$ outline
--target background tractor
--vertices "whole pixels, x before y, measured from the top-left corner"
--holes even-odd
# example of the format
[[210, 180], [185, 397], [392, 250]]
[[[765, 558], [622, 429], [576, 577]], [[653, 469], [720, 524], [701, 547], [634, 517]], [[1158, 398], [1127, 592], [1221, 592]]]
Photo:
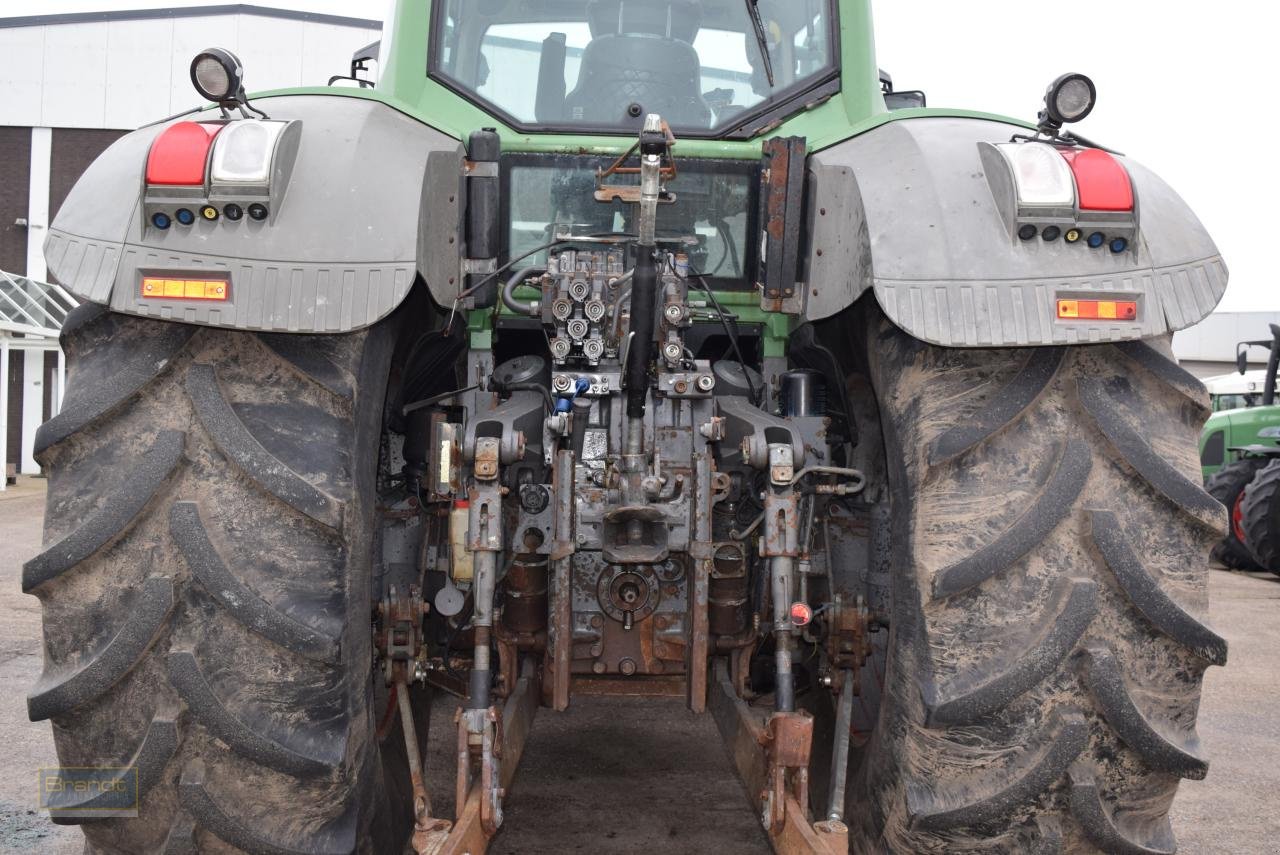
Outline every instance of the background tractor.
[[1247, 371], [1247, 351], [1249, 347], [1266, 347], [1270, 355], [1257, 399], [1243, 406], [1215, 412], [1206, 422], [1200, 439], [1201, 459], [1207, 491], [1229, 508], [1230, 524], [1228, 534], [1214, 550], [1213, 556], [1232, 569], [1267, 569], [1280, 573], [1280, 506], [1275, 495], [1280, 488], [1280, 468], [1272, 466], [1280, 457], [1280, 405], [1276, 404], [1277, 369], [1280, 364], [1280, 326], [1271, 325], [1272, 339], [1239, 343], [1237, 358], [1239, 373], [1243, 377]]
[[[228, 52], [210, 48], [192, 61], [192, 82], [212, 106], [129, 133], [93, 164], [62, 207], [45, 246], [51, 271], [83, 301], [62, 335], [70, 369], [65, 407], [38, 434], [38, 456], [50, 474], [44, 552], [24, 566], [23, 585], [44, 607], [45, 671], [28, 699], [31, 718], [51, 720], [62, 765], [115, 767], [136, 777], [137, 817], [109, 816], [109, 794], [68, 793], [54, 804], [55, 820], [81, 823], [91, 852], [482, 852], [495, 833], [536, 710], [555, 716], [585, 691], [676, 690], [719, 725], [768, 840], [778, 852], [1174, 851], [1168, 811], [1180, 779], [1207, 772], [1194, 727], [1204, 669], [1226, 661], [1226, 643], [1204, 624], [1206, 551], [1225, 531], [1224, 507], [1201, 488], [1194, 441], [1209, 410], [1204, 388], [1170, 358], [1170, 333], [1200, 320], [1224, 293], [1227, 271], [1213, 242], [1178, 195], [1145, 167], [1064, 130], [1091, 112], [1097, 91], [1080, 73], [1053, 81], [1036, 122], [925, 107], [922, 93], [897, 92], [876, 66], [869, 0], [402, 0], [387, 23], [378, 85], [245, 94], [246, 73]], [[460, 697], [455, 750], [457, 814], [435, 816], [422, 772], [431, 697]]]

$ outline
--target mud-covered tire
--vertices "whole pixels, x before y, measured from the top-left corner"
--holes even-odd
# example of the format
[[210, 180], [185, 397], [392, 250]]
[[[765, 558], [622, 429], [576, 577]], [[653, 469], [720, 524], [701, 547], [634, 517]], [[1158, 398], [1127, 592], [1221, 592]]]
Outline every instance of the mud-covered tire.
[[114, 314], [94, 305], [74, 310], [62, 333], [68, 360], [68, 391], [62, 412], [39, 429], [36, 454], [50, 475], [43, 552], [24, 566], [23, 586], [43, 604], [45, 671], [27, 700], [32, 720], [51, 719], [60, 764], [137, 768], [141, 795], [139, 817], [81, 820], [89, 851], [109, 853], [209, 852], [332, 853], [400, 851], [412, 822], [407, 794], [397, 790], [393, 768], [405, 758], [379, 752], [371, 677], [370, 564], [378, 441], [393, 335], [391, 322], [352, 335], [293, 337], [194, 327]]
[[1246, 486], [1240, 508], [1242, 528], [1249, 553], [1261, 568], [1280, 574], [1280, 460], [1272, 461]]
[[893, 590], [890, 651], [878, 722], [853, 782], [847, 812], [856, 853], [1052, 852], [1169, 853], [1176, 847], [1167, 814], [1181, 777], [1202, 778], [1207, 771], [1194, 728], [1203, 671], [1226, 660], [1227, 644], [1199, 620], [1206, 610], [1206, 556], [1227, 522], [1221, 505], [1200, 487], [1196, 443], [1209, 404], [1202, 386], [1170, 359], [1167, 341], [1058, 348], [984, 350], [939, 348], [911, 339], [873, 308], [868, 311], [867, 357], [883, 420], [894, 523]]
[[1243, 500], [1246, 487], [1270, 461], [1266, 458], [1246, 457], [1227, 464], [1209, 478], [1205, 485], [1206, 491], [1224, 505], [1228, 512], [1228, 532], [1226, 537], [1213, 547], [1212, 556], [1228, 568], [1251, 570], [1259, 568], [1243, 539]]

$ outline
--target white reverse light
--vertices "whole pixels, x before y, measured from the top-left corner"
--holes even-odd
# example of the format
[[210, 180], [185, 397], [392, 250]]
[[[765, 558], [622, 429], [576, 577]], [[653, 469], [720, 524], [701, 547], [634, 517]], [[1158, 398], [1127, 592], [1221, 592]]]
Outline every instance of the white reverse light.
[[213, 184], [249, 184], [264, 185], [269, 183], [276, 145], [288, 122], [254, 120], [239, 120], [229, 123], [217, 137], [214, 145], [211, 178]]
[[1019, 205], [1027, 207], [1074, 207], [1076, 198], [1074, 179], [1071, 170], [1064, 158], [1049, 144], [1032, 142], [1000, 144], [996, 146], [1009, 164], [1014, 177]]

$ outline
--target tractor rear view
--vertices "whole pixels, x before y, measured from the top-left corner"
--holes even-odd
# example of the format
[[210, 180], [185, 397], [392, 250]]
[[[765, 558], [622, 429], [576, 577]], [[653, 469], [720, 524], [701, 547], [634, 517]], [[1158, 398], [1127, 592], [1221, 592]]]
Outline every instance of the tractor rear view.
[[1257, 405], [1214, 413], [1205, 424], [1200, 440], [1201, 462], [1206, 479], [1206, 490], [1229, 510], [1229, 529], [1227, 535], [1214, 549], [1213, 556], [1230, 569], [1264, 569], [1280, 574], [1280, 406], [1276, 402], [1277, 369], [1280, 365], [1280, 326], [1271, 325], [1272, 339], [1242, 342], [1238, 347], [1239, 374], [1246, 374], [1248, 347], [1265, 347], [1269, 355], [1260, 400]]
[[[869, 0], [403, 0], [388, 21], [377, 87], [284, 91], [247, 99], [237, 58], [212, 48], [191, 63], [195, 87], [217, 106], [126, 135], [93, 165], [65, 203], [46, 246], [52, 271], [85, 302], [63, 330], [70, 371], [65, 410], [41, 429], [37, 452], [50, 473], [45, 551], [24, 568], [24, 585], [44, 606], [46, 672], [28, 700], [32, 719], [52, 719], [60, 762], [133, 774], [136, 817], [111, 814], [111, 793], [69, 793], [54, 805], [55, 820], [81, 823], [91, 852], [481, 853], [498, 833], [535, 714], [557, 715], [586, 692], [675, 692], [719, 726], [769, 844], [781, 853], [1021, 851], [1174, 852], [1168, 812], [1180, 779], [1207, 773], [1194, 725], [1203, 670], [1226, 661], [1226, 643], [1204, 624], [1206, 552], [1226, 529], [1224, 507], [1200, 487], [1195, 441], [1209, 409], [1205, 390], [1170, 358], [1170, 333], [1198, 321], [1227, 286], [1222, 257], [1189, 208], [1150, 170], [1066, 131], [1092, 111], [1097, 91], [1080, 73], [1054, 80], [1036, 122], [926, 106], [876, 69]], [[422, 773], [425, 763], [456, 765], [456, 814], [437, 816]], [[426, 756], [431, 701], [459, 703], [449, 756]]]

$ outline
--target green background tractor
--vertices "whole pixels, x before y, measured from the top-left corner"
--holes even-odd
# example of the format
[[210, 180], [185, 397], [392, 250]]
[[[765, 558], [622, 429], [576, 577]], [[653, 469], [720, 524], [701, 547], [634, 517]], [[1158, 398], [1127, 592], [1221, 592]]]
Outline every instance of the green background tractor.
[[[70, 374], [64, 409], [39, 432], [36, 454], [50, 474], [44, 552], [24, 566], [23, 585], [44, 607], [45, 672], [28, 700], [31, 718], [52, 721], [61, 764], [135, 769], [138, 817], [102, 818], [108, 796], [66, 796], [54, 817], [82, 824], [91, 852], [481, 852], [499, 831], [523, 742], [539, 705], [562, 713], [582, 691], [676, 691], [722, 730], [768, 842], [779, 852], [1174, 851], [1168, 811], [1180, 780], [1207, 774], [1194, 725], [1203, 670], [1226, 662], [1226, 642], [1205, 625], [1205, 553], [1226, 529], [1224, 507], [1202, 489], [1194, 442], [1210, 409], [1203, 387], [1173, 362], [1168, 340], [1217, 305], [1228, 280], [1221, 254], [1187, 205], [1150, 169], [1064, 130], [1090, 113], [1098, 92], [1080, 73], [1054, 80], [1035, 121], [925, 106], [922, 94], [896, 92], [877, 67], [869, 0], [400, 0], [385, 27], [377, 86], [244, 93], [253, 71], [217, 48], [193, 59], [192, 82], [213, 106], [127, 134], [92, 165], [62, 207], [45, 244], [51, 272], [85, 304], [63, 329]], [[450, 757], [424, 756], [431, 698], [462, 697]], [[422, 765], [457, 761], [456, 813], [434, 815]]]
[[1242, 342], [1238, 349], [1238, 368], [1241, 375], [1247, 371], [1247, 348], [1265, 346], [1270, 354], [1258, 405], [1215, 412], [1206, 422], [1200, 439], [1201, 461], [1207, 490], [1227, 507], [1230, 513], [1230, 532], [1214, 552], [1216, 558], [1233, 569], [1255, 569], [1259, 567], [1280, 572], [1280, 553], [1273, 529], [1273, 518], [1278, 508], [1274, 499], [1275, 487], [1272, 475], [1260, 478], [1280, 456], [1280, 407], [1275, 401], [1278, 364], [1280, 360], [1280, 327], [1271, 324], [1272, 340]]

